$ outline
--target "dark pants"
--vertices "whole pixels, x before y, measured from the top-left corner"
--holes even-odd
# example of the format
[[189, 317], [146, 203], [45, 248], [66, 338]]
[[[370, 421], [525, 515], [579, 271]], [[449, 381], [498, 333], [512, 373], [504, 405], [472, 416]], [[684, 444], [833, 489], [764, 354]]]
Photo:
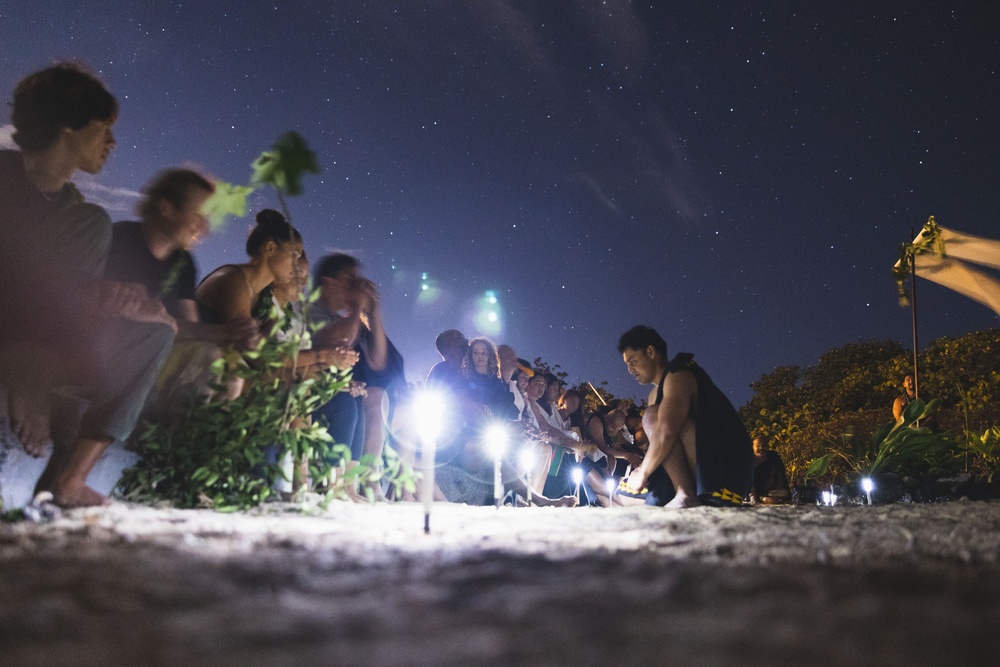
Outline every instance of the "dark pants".
[[137, 423], [149, 393], [170, 352], [174, 337], [174, 331], [166, 324], [130, 321], [123, 319], [113, 319], [102, 322], [95, 338], [96, 377], [89, 378], [83, 393], [89, 404], [81, 419], [79, 433], [81, 437], [99, 439], [126, 440]]
[[365, 420], [360, 398], [352, 397], [346, 390], [337, 394], [328, 402], [316, 410], [313, 414], [313, 418], [319, 418], [325, 426], [335, 443], [349, 446], [351, 450], [351, 460], [359, 461], [364, 451], [365, 428]]

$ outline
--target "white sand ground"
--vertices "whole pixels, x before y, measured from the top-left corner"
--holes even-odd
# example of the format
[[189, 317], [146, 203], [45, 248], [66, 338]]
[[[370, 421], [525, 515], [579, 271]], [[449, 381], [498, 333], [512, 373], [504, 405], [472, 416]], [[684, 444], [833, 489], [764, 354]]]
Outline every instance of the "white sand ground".
[[53, 524], [0, 524], [0, 665], [637, 665], [916, 665], [997, 664], [1000, 659], [1000, 502], [955, 502], [942, 504], [859, 507], [767, 507], [727, 510], [477, 508], [435, 505], [430, 536], [422, 533], [422, 510], [418, 505], [334, 505], [325, 516], [306, 516], [276, 506], [256, 516], [126, 506], [69, 513]]

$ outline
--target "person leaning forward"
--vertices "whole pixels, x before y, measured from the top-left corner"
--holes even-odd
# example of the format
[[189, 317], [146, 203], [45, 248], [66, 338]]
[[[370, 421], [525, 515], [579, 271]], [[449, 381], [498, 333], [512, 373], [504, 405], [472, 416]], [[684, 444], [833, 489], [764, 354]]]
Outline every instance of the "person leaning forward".
[[749, 491], [753, 480], [753, 454], [749, 435], [732, 404], [687, 352], [668, 359], [666, 342], [653, 328], [639, 325], [622, 334], [618, 348], [629, 371], [641, 384], [653, 384], [643, 422], [649, 441], [648, 450], [641, 464], [618, 488], [619, 498], [626, 504], [646, 504], [682, 508], [705, 504], [717, 506], [738, 506]]
[[47, 453], [51, 430], [50, 395], [55, 387], [74, 385], [88, 402], [77, 437], [73, 442], [55, 442], [53, 453], [35, 491], [51, 490], [56, 503], [64, 507], [105, 504], [108, 500], [85, 484], [89, 473], [112, 440], [127, 438], [135, 425], [148, 392], [170, 348], [177, 327], [162, 308], [148, 313], [116, 290], [101, 289], [111, 235], [110, 221], [104, 209], [86, 202], [69, 180], [77, 171], [98, 174], [116, 144], [112, 129], [118, 114], [117, 101], [96, 78], [72, 65], [58, 65], [32, 74], [16, 86], [13, 107], [14, 140], [22, 151], [0, 151], [0, 282], [0, 304], [0, 381], [7, 389], [7, 409], [13, 431], [29, 455], [40, 457]]

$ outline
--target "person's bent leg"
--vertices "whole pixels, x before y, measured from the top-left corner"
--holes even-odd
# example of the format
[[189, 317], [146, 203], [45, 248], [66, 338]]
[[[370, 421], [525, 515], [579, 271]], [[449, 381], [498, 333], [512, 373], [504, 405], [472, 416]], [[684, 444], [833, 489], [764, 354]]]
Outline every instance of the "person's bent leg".
[[6, 411], [9, 418], [11, 431], [18, 439], [28, 454], [36, 458], [45, 455], [51, 436], [50, 421], [51, 417], [50, 392], [57, 383], [56, 377], [61, 376], [58, 356], [54, 350], [41, 345], [25, 343], [8, 345], [5, 350], [0, 350], [0, 383], [7, 388], [7, 400]]
[[682, 429], [675, 443], [663, 464], [664, 469], [675, 489], [674, 498], [665, 506], [669, 508], [686, 508], [700, 505], [695, 481], [696, 477], [697, 463], [695, 459], [695, 439], [696, 431], [694, 421], [689, 418]]
[[127, 439], [135, 427], [148, 395], [169, 353], [174, 337], [174, 331], [167, 325], [111, 319], [98, 337], [100, 373], [91, 392], [92, 400], [82, 419], [80, 435], [57, 470], [53, 470], [53, 482], [50, 489], [59, 505], [78, 506], [103, 504], [106, 500], [102, 495], [86, 486], [87, 477], [109, 444], [114, 441]]

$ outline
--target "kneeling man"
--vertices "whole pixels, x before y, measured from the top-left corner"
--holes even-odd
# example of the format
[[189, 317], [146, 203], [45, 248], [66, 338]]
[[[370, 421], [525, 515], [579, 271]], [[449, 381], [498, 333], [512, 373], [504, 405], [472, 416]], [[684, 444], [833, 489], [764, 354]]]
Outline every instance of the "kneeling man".
[[629, 371], [641, 384], [653, 384], [643, 422], [650, 444], [641, 465], [619, 486], [618, 493], [623, 503], [689, 507], [704, 504], [719, 506], [738, 506], [750, 489], [753, 478], [753, 451], [749, 436], [738, 414], [728, 399], [693, 360], [693, 355], [684, 352], [668, 359], [666, 342], [653, 328], [639, 325], [622, 334], [618, 347]]

